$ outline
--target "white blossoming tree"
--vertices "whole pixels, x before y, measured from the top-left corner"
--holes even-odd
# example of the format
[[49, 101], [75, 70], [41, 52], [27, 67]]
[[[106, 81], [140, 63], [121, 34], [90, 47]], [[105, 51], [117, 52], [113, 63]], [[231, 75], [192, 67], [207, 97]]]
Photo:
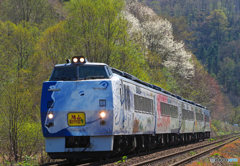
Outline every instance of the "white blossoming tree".
[[150, 52], [158, 57], [154, 59], [155, 65], [162, 65], [173, 71], [179, 73], [183, 77], [188, 79], [194, 76], [194, 66], [191, 60], [192, 54], [186, 51], [184, 47], [184, 42], [178, 42], [174, 41], [172, 25], [169, 21], [165, 19], [165, 20], [158, 16], [156, 14], [153, 10], [136, 1], [127, 1], [124, 13], [125, 17], [130, 24], [128, 32], [132, 39], [136, 42], [140, 43], [143, 47], [145, 52], [146, 58], [148, 58], [149, 51]]

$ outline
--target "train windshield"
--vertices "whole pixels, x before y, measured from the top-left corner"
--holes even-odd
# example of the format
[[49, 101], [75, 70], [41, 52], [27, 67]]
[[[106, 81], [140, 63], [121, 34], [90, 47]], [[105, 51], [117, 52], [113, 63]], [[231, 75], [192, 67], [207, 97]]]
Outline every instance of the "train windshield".
[[50, 81], [61, 81], [59, 80], [68, 81], [80, 80], [95, 79], [99, 79], [108, 78], [106, 71], [104, 66], [72, 66], [68, 67], [64, 66], [65, 67], [55, 67], [52, 75], [50, 79]]
[[108, 78], [106, 71], [104, 67], [105, 66], [79, 66], [79, 77], [77, 78], [82, 79], [93, 79]]

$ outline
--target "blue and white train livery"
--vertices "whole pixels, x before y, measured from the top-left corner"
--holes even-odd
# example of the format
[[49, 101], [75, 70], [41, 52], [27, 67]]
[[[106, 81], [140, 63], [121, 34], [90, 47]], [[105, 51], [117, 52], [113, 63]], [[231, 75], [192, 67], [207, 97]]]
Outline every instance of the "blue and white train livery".
[[55, 66], [49, 81], [43, 83], [41, 103], [41, 118], [43, 134], [45, 138], [46, 151], [52, 159], [62, 158], [73, 159], [92, 157], [106, 157], [110, 155], [135, 151], [148, 150], [153, 148], [162, 147], [168, 144], [176, 144], [181, 142], [196, 141], [210, 137], [211, 116], [209, 111], [204, 107], [191, 101], [186, 100], [176, 95], [170, 93], [157, 86], [144, 82], [129, 74], [110, 67], [106, 64], [102, 63], [91, 63], [81, 56], [77, 56], [72, 58], [71, 64], [69, 59], [66, 64], [60, 64]]

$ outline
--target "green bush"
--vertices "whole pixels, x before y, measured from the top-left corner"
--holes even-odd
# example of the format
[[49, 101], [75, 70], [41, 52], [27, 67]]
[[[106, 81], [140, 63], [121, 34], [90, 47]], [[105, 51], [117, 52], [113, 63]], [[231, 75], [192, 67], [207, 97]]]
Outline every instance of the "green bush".
[[221, 121], [213, 119], [212, 121], [212, 125], [219, 131], [221, 128]]
[[20, 166], [33, 166], [38, 165], [38, 163], [37, 156], [32, 156], [34, 157], [28, 156], [27, 155], [23, 157], [24, 160], [20, 162], [19, 162], [15, 165]]
[[211, 127], [213, 131], [217, 132], [217, 129], [212, 123]]

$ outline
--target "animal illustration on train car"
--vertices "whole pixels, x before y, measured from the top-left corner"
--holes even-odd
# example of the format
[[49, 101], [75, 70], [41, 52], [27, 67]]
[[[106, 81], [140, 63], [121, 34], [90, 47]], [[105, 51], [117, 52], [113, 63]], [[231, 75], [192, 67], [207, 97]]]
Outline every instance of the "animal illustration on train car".
[[46, 153], [53, 159], [58, 159], [62, 158], [71, 159], [78, 159], [90, 157], [107, 157], [111, 155], [120, 154], [131, 152], [139, 153], [141, 151], [147, 151], [154, 148], [159, 148], [168, 145], [173, 145], [186, 142], [203, 140], [210, 137], [211, 116], [210, 112], [204, 107], [200, 105], [173, 94], [157, 86], [144, 82], [133, 76], [125, 72], [110, 67], [106, 64], [102, 63], [94, 63], [88, 62], [86, 58], [82, 56], [77, 56], [68, 61], [64, 64], [55, 65], [49, 81], [43, 82], [41, 102], [41, 118], [43, 134], [45, 138]]

